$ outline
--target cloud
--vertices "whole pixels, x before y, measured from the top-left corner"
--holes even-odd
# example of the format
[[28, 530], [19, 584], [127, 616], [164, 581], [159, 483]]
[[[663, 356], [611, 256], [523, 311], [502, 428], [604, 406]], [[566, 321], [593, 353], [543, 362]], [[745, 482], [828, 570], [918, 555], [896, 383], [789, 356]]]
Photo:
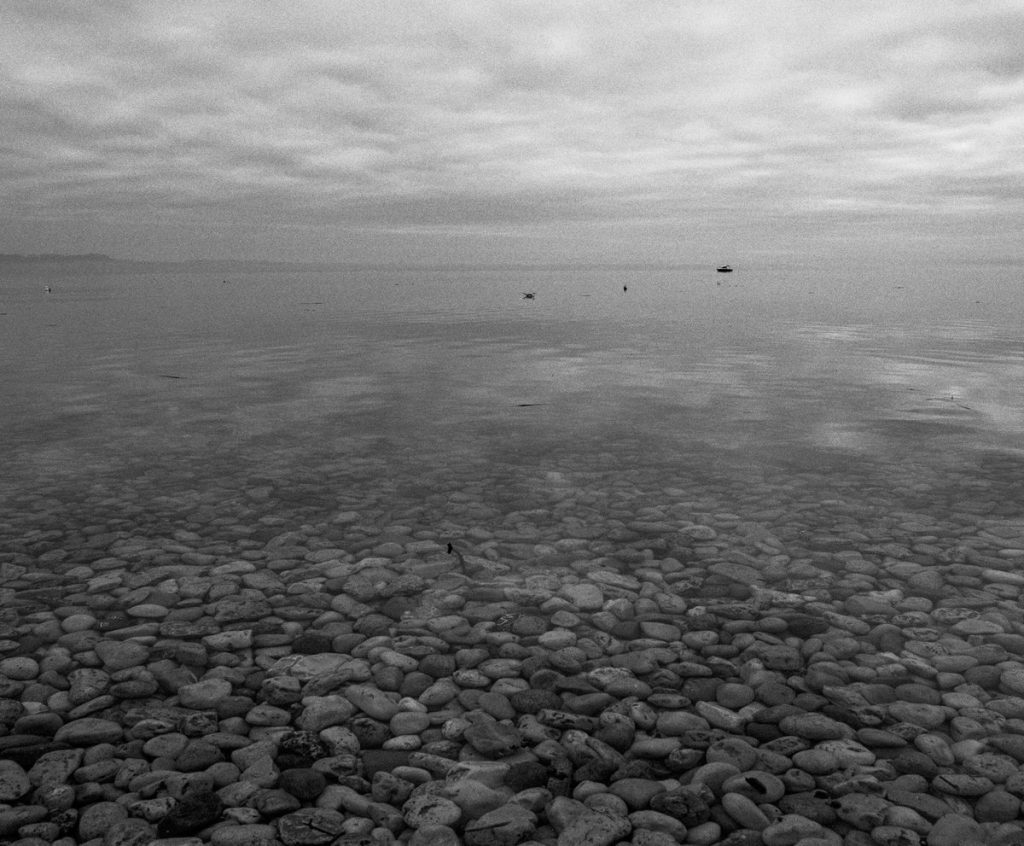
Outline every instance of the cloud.
[[1018, 147], [1024, 124], [1024, 28], [1016, 3], [869, 2], [855, 7], [788, 2], [694, 3], [378, 2], [279, 4], [184, 2], [171, 5], [141, 0], [108, 4], [16, 2], [0, 40], [5, 132], [2, 185], [16, 215], [59, 222], [67, 215], [104, 214], [137, 222], [192, 214], [205, 225], [286, 222], [409, 230], [443, 225], [548, 226], [556, 238], [559, 223], [692, 223], [731, 213], [737, 219], [866, 210], [903, 214], [963, 196], [992, 214], [1018, 212], [1022, 172]]

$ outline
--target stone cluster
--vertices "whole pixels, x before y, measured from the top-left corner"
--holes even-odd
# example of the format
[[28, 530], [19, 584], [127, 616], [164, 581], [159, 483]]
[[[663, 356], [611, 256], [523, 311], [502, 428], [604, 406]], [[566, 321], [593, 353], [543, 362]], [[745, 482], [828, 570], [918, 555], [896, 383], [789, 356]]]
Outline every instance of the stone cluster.
[[[994, 518], [951, 544], [937, 544], [936, 528], [903, 516], [904, 540], [817, 536], [800, 557], [762, 525], [720, 512], [687, 525], [635, 520], [629, 545], [576, 537], [533, 545], [479, 532], [449, 541], [399, 526], [360, 557], [317, 541], [312, 532], [282, 532], [230, 559], [203, 548], [200, 536], [183, 529], [158, 540], [109, 535], [87, 564], [58, 554], [9, 553], [0, 562], [5, 621], [0, 630], [0, 841], [18, 846], [304, 846], [457, 846], [652, 846], [732, 844], [736, 846], [939, 846], [1024, 844], [1024, 613], [1021, 604], [1024, 527]], [[643, 539], [673, 534], [677, 555], [659, 557]]]

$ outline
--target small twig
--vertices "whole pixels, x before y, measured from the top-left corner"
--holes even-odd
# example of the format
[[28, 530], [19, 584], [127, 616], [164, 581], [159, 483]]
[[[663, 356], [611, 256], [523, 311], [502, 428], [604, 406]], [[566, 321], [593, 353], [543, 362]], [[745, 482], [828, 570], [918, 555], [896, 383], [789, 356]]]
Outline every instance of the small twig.
[[962, 403], [958, 402], [956, 396], [952, 394], [948, 396], [926, 398], [926, 401], [948, 402], [966, 410], [973, 410], [971, 407]]

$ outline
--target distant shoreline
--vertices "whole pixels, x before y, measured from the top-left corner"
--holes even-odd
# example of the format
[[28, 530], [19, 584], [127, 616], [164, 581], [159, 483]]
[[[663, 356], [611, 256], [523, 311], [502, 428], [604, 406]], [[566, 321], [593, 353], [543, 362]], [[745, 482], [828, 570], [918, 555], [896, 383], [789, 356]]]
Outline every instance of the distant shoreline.
[[610, 270], [673, 270], [707, 268], [707, 263], [685, 262], [639, 262], [617, 263], [584, 262], [526, 263], [465, 263], [437, 264], [345, 262], [304, 262], [261, 260], [205, 259], [171, 260], [143, 260], [118, 258], [99, 253], [77, 254], [0, 254], [0, 265], [66, 265], [78, 263], [111, 268], [160, 271], [185, 270], [220, 272], [243, 271], [251, 272], [268, 271], [283, 271], [296, 272], [381, 270], [392, 271], [445, 271], [546, 270], [559, 271], [605, 269]]

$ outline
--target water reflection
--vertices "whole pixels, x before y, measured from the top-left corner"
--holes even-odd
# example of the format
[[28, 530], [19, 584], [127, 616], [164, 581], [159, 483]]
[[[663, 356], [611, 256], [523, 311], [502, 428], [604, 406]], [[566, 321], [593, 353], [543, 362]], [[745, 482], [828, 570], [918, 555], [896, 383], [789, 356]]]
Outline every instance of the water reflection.
[[894, 327], [888, 322], [835, 324], [740, 311], [734, 295], [718, 301], [708, 287], [682, 292], [658, 275], [629, 281], [630, 303], [598, 274], [584, 283], [556, 286], [541, 274], [536, 302], [522, 303], [519, 278], [487, 279], [484, 273], [371, 276], [346, 290], [330, 276], [262, 277], [220, 287], [178, 277], [81, 281], [56, 287], [65, 332], [58, 337], [34, 335], [25, 325], [53, 317], [34, 303], [5, 338], [16, 364], [3, 370], [11, 402], [0, 414], [15, 456], [50, 453], [58, 446], [119, 462], [127, 445], [142, 452], [178, 451], [201, 463], [204, 450], [238, 451], [259, 439], [267, 448], [319, 452], [328, 426], [366, 432], [412, 449], [441, 442], [454, 430], [486, 454], [492, 438], [569, 442], [582, 435], [596, 439], [625, 432], [640, 440], [742, 454], [750, 460], [784, 449], [856, 453], [868, 462], [930, 452], [939, 464], [977, 449], [1019, 449], [1024, 420], [1018, 390], [1024, 367], [1018, 342], [998, 328], [975, 320]]

